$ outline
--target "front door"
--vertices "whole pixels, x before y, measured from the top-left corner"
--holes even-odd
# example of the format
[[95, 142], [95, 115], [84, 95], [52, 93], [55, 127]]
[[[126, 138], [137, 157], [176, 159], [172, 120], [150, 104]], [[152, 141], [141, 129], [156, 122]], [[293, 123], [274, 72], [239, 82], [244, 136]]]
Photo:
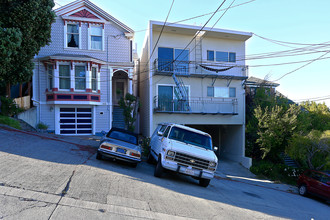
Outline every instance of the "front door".
[[119, 102], [121, 98], [123, 98], [126, 93], [127, 89], [126, 80], [122, 79], [117, 79], [114, 84], [114, 94], [113, 92], [114, 96], [113, 103], [114, 105], [118, 105]]

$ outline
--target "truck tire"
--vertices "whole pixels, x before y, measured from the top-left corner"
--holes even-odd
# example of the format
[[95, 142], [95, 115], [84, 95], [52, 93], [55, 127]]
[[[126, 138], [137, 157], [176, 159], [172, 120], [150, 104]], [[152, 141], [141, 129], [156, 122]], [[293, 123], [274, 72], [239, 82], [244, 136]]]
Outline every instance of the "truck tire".
[[199, 180], [199, 185], [203, 187], [207, 187], [209, 185], [210, 181], [210, 179], [203, 179], [203, 178]]
[[162, 176], [163, 172], [163, 168], [161, 164], [161, 159], [159, 156], [154, 172], [154, 176], [160, 178]]

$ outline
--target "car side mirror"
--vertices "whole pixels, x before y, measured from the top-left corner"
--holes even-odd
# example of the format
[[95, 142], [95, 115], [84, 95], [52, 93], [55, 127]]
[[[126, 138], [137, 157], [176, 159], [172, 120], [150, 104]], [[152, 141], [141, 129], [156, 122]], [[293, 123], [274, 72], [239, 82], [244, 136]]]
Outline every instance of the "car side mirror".
[[163, 136], [164, 133], [160, 131], [157, 132], [158, 136]]
[[218, 151], [219, 148], [216, 146], [214, 146], [213, 149], [213, 151]]

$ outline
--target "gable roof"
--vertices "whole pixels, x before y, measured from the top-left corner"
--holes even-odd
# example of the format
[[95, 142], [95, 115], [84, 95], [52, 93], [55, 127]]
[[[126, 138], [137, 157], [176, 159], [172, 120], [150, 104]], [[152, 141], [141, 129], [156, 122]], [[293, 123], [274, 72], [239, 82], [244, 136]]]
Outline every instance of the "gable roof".
[[103, 20], [111, 22], [117, 25], [129, 33], [134, 33], [133, 29], [130, 28], [97, 6], [91, 2], [87, 0], [77, 0], [75, 1], [70, 3], [54, 10], [57, 16], [59, 16], [67, 18], [67, 17], [79, 19], [79, 18], [84, 19], [91, 19], [97, 22], [98, 21]]

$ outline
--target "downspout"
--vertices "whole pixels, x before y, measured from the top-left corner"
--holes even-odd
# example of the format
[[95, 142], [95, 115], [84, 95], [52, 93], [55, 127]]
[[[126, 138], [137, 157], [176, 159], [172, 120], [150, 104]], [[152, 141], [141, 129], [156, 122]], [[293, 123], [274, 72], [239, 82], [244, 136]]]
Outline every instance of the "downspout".
[[41, 89], [40, 85], [41, 87], [40, 78], [40, 58], [38, 58], [38, 88], [39, 98], [38, 96], [39, 100], [39, 112], [38, 123], [42, 122], [41, 121], [40, 118], [41, 120]]

